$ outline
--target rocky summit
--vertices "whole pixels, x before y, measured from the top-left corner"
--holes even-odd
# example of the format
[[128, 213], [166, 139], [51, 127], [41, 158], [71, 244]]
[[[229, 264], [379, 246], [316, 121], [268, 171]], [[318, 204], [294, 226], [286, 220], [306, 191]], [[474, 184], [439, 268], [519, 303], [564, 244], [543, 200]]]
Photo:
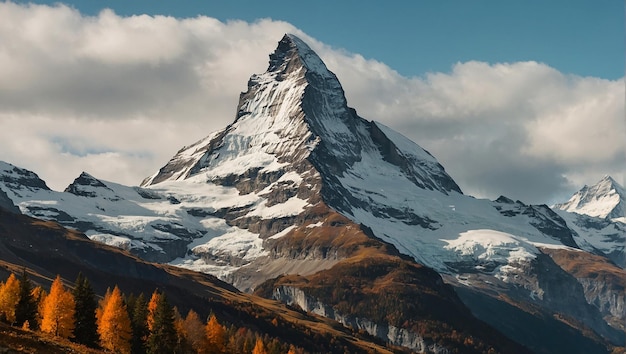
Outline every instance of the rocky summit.
[[[90, 239], [123, 248], [142, 258], [215, 275], [240, 289], [282, 301], [334, 319], [392, 343], [421, 352], [488, 352], [490, 348], [500, 352], [606, 352], [625, 344], [625, 291], [619, 279], [626, 277], [624, 251], [626, 223], [623, 217], [623, 188], [611, 179], [586, 189], [567, 203], [551, 209], [546, 205], [529, 205], [503, 196], [493, 201], [466, 196], [433, 155], [396, 131], [380, 123], [363, 119], [348, 105], [341, 84], [316, 53], [298, 37], [286, 34], [270, 56], [267, 72], [251, 76], [246, 93], [241, 93], [233, 123], [186, 147], [139, 186], [124, 186], [83, 173], [63, 192], [52, 191], [33, 173], [6, 163], [0, 163], [0, 189], [24, 214], [57, 222], [86, 234]], [[582, 213], [594, 201], [602, 201], [597, 213]]]

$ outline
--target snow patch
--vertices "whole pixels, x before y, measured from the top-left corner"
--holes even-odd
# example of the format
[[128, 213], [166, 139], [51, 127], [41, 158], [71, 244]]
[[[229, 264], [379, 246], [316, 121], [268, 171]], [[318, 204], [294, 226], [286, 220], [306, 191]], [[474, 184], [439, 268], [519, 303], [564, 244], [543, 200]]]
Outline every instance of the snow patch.
[[474, 260], [485, 261], [491, 261], [502, 264], [526, 262], [535, 258], [539, 252], [535, 246], [528, 242], [510, 234], [493, 230], [482, 229], [478, 230], [471, 230], [461, 233], [457, 239], [451, 240], [441, 240], [448, 244], [443, 248], [453, 251], [463, 258], [468, 257]]

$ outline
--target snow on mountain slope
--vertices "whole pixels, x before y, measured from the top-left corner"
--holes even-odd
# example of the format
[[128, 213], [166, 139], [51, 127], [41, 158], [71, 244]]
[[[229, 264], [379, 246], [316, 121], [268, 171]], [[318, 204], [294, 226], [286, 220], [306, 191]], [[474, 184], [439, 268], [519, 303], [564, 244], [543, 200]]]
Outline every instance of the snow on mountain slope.
[[[189, 181], [183, 186], [177, 185], [166, 191], [159, 189], [150, 190], [137, 187], [128, 187], [114, 183], [98, 180], [86, 173], [82, 173], [64, 192], [58, 192], [43, 188], [43, 184], [35, 179], [35, 175], [3, 162], [0, 187], [21, 209], [24, 213], [47, 220], [55, 220], [66, 226], [83, 231], [92, 239], [132, 251], [145, 258], [165, 262], [184, 257], [196, 247], [208, 247], [222, 239], [231, 238], [235, 235], [244, 235], [243, 247], [248, 254], [247, 260], [263, 253], [260, 250], [260, 240], [256, 234], [227, 225], [224, 220], [203, 215], [195, 215], [194, 211], [203, 210], [216, 210], [258, 203], [258, 197], [251, 195], [240, 197], [236, 189]], [[10, 188], [17, 185], [9, 177], [14, 175], [31, 177], [27, 184], [31, 187]]]
[[571, 197], [567, 202], [552, 206], [563, 219], [567, 221], [568, 225], [575, 233], [575, 241], [581, 248], [593, 253], [601, 254], [607, 257], [622, 268], [626, 268], [626, 190], [610, 176], [606, 176], [597, 183], [591, 186], [585, 186]]
[[584, 186], [581, 190], [577, 192], [565, 203], [555, 205], [553, 208], [586, 215], [603, 218], [626, 218], [626, 190], [620, 185], [614, 179], [607, 175], [593, 186]]
[[577, 244], [583, 249], [591, 253], [604, 255], [621, 268], [626, 268], [626, 224], [623, 218], [610, 220], [606, 218], [594, 217], [577, 213], [558, 210], [557, 212], [563, 219], [567, 221], [568, 227], [574, 231], [574, 238]]

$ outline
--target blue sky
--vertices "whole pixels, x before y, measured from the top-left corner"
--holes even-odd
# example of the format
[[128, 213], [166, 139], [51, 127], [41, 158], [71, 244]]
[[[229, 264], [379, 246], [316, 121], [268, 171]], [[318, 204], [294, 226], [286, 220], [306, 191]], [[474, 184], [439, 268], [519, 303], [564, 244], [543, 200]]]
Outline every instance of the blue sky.
[[[105, 1], [63, 1], [88, 15], [96, 15], [105, 7], [113, 9], [117, 14], [126, 16], [137, 14], [166, 15], [181, 18], [203, 15], [224, 21], [235, 19], [250, 21], [263, 18], [286, 21], [324, 43], [383, 62], [404, 76], [421, 76], [428, 72], [448, 72], [454, 63], [475, 60], [491, 63], [525, 61], [531, 60], [545, 63], [564, 73], [613, 79], [624, 77], [624, 3], [616, 0], [535, 0], [513, 1], [491, 0], [465, 1], [399, 1], [389, 2], [348, 0], [340, 1], [323, 0], [300, 3], [276, 0], [268, 1], [203, 1], [189, 0], [175, 1], [149, 0], [129, 1], [125, 0]], [[33, 1], [34, 3], [53, 4], [58, 1]]]
[[88, 1], [0, 2], [0, 159], [37, 172], [53, 189], [62, 190], [83, 171], [108, 181], [135, 185], [161, 167], [176, 151], [233, 122], [238, 98], [251, 75], [267, 69], [267, 59], [284, 33], [293, 31], [309, 43], [341, 81], [348, 102], [364, 119], [375, 120], [397, 130], [432, 153], [467, 194], [494, 199], [501, 195], [531, 203], [563, 202], [585, 184], [594, 184], [607, 174], [626, 185], [626, 134], [624, 72], [624, 3], [616, 0], [550, 0], [398, 1], [384, 4], [373, 1], [312, 1], [302, 5], [292, 1], [145, 1]]

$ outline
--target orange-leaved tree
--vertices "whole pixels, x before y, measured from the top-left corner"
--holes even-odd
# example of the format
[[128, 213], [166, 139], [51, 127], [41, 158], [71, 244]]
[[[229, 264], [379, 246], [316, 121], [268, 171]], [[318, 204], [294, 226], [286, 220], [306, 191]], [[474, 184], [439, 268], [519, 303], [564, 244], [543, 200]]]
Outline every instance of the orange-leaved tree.
[[130, 321], [121, 292], [117, 286], [116, 286], [109, 296], [98, 320], [98, 334], [99, 332], [102, 347], [116, 353], [131, 353], [131, 343], [132, 333]]
[[44, 311], [44, 305], [45, 299], [47, 296], [47, 292], [40, 286], [36, 286], [32, 291], [32, 295], [35, 300], [37, 304], [37, 317], [38, 325], [35, 327], [40, 328], [41, 326], [41, 321]]
[[253, 349], [252, 354], [266, 354], [268, 353], [262, 338], [258, 337], [256, 341], [255, 347]]
[[185, 335], [187, 340], [190, 344], [193, 349], [198, 353], [204, 353], [208, 345], [207, 336], [204, 330], [204, 325], [195, 311], [189, 310], [187, 315], [183, 322], [183, 326]]
[[6, 281], [0, 288], [0, 319], [12, 325], [16, 321], [15, 312], [16, 306], [19, 300], [19, 282], [16, 277], [12, 272], [9, 277]]
[[73, 296], [70, 292], [65, 290], [59, 275], [58, 274], [51, 286], [49, 294], [45, 297], [42, 309], [41, 330], [59, 337], [68, 338], [73, 335], [75, 305]]
[[107, 288], [107, 289], [103, 298], [98, 301], [98, 306], [96, 310], [96, 323], [99, 328], [100, 324], [104, 309], [105, 309], [108, 302], [110, 298], [112, 293], [110, 288]]
[[153, 331], [155, 313], [156, 311], [157, 305], [159, 301], [161, 295], [159, 294], [157, 290], [155, 290], [152, 295], [150, 300], [148, 304], [148, 308], [147, 325], [149, 331]]
[[225, 331], [224, 327], [220, 324], [214, 314], [211, 314], [210, 318], [205, 328], [208, 345], [209, 352], [216, 353], [221, 353], [225, 351]]

